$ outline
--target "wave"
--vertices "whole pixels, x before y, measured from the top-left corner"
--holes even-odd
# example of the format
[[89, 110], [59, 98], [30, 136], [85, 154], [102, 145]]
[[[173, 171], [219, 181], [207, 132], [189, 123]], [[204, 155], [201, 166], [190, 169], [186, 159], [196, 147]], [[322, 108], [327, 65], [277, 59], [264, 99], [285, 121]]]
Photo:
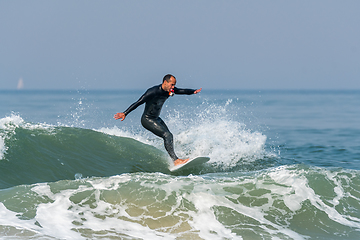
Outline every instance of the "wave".
[[[64, 126], [55, 126], [43, 123], [27, 123], [19, 115], [13, 115], [0, 119], [0, 172], [1, 176], [0, 183], [0, 189], [19, 185], [95, 176], [104, 177], [123, 173], [146, 172], [159, 172], [170, 174], [168, 167], [171, 162], [164, 149], [162, 140], [147, 132], [141, 132], [136, 134], [116, 128], [88, 129]], [[264, 148], [266, 136], [256, 132], [253, 133], [245, 129], [243, 125], [230, 121], [226, 121], [222, 119], [216, 125], [204, 122], [200, 124], [192, 124], [188, 130], [179, 128], [179, 132], [175, 134], [175, 144], [178, 154], [192, 158], [199, 156], [208, 156], [212, 159], [207, 165], [177, 173], [181, 175], [244, 170], [252, 170], [272, 166], [274, 162], [272, 155], [265, 152]], [[175, 123], [170, 120], [170, 125]]]
[[[226, 106], [204, 104], [199, 112], [189, 118], [185, 118], [182, 111], [170, 111], [165, 120], [175, 137], [175, 148], [178, 155], [192, 157], [204, 155], [211, 157], [211, 161], [199, 167], [174, 174], [169, 173], [168, 167], [170, 160], [164, 149], [161, 139], [146, 131], [111, 127], [88, 129], [83, 125], [52, 125], [44, 123], [27, 123], [17, 114], [0, 119], [0, 239], [313, 239], [358, 239], [360, 235], [360, 171], [337, 168], [329, 168], [340, 165], [327, 165], [323, 167], [310, 167], [294, 160], [281, 158], [266, 146], [267, 137], [260, 132], [249, 130], [239, 119], [232, 120]], [[291, 154], [311, 154], [315, 147], [311, 145], [304, 149], [297, 149]]]
[[93, 130], [69, 127], [57, 127], [44, 124], [35, 124], [25, 123], [19, 116], [12, 116], [11, 118], [3, 119], [1, 124], [2, 154], [0, 162], [0, 188], [4, 188], [24, 184], [28, 184], [42, 182], [57, 181], [63, 179], [74, 179], [75, 175], [84, 177], [91, 176], [109, 176], [124, 173], [165, 171], [167, 168], [167, 161], [164, 161], [164, 153], [152, 146], [140, 142], [130, 138], [112, 136]]
[[360, 172], [356, 170], [329, 170], [321, 168], [311, 168], [300, 165], [278, 167], [266, 170], [245, 173], [208, 174], [200, 176], [175, 176], [159, 173], [127, 173], [110, 177], [92, 178], [26, 185], [0, 190], [0, 236], [34, 239], [108, 239], [112, 238], [131, 239], [302, 239], [314, 238], [319, 239], [358, 239], [360, 235], [360, 190], [359, 186]]

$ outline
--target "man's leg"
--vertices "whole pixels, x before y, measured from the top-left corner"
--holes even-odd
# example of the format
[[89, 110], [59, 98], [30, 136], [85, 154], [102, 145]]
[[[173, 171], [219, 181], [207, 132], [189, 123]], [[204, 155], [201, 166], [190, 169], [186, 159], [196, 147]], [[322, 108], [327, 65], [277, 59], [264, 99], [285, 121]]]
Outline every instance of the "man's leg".
[[161, 118], [153, 119], [142, 117], [141, 122], [144, 128], [150, 131], [156, 135], [162, 138], [163, 138], [165, 148], [170, 156], [174, 161], [178, 159], [178, 158], [175, 153], [174, 148], [173, 140], [173, 136], [166, 125]]

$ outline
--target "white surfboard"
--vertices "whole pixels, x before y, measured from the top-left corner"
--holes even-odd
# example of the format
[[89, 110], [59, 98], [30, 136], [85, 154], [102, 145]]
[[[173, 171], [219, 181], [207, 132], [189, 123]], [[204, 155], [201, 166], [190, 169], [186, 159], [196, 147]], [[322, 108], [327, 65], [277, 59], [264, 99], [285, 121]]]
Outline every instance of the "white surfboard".
[[174, 172], [176, 171], [185, 169], [198, 165], [205, 163], [211, 159], [208, 157], [196, 157], [198, 158], [191, 159], [185, 163], [184, 164], [180, 164], [176, 166], [172, 166], [168, 169], [172, 172]]

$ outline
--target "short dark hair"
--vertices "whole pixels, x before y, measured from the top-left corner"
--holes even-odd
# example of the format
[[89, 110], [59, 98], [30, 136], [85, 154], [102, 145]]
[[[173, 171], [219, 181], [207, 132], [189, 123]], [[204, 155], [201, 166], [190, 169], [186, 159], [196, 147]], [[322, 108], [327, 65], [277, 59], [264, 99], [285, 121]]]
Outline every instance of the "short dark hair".
[[175, 76], [172, 75], [172, 74], [168, 74], [164, 76], [163, 81], [164, 83], [165, 81], [169, 82], [170, 78], [173, 77], [176, 79]]

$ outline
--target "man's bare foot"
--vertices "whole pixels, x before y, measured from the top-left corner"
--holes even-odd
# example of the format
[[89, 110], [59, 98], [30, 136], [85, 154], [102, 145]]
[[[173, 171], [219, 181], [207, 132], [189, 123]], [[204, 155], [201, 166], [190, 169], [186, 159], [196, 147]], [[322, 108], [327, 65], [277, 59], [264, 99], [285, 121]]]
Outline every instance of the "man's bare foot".
[[189, 159], [190, 158], [186, 159], [178, 159], [174, 161], [174, 166], [175, 166], [186, 163]]

